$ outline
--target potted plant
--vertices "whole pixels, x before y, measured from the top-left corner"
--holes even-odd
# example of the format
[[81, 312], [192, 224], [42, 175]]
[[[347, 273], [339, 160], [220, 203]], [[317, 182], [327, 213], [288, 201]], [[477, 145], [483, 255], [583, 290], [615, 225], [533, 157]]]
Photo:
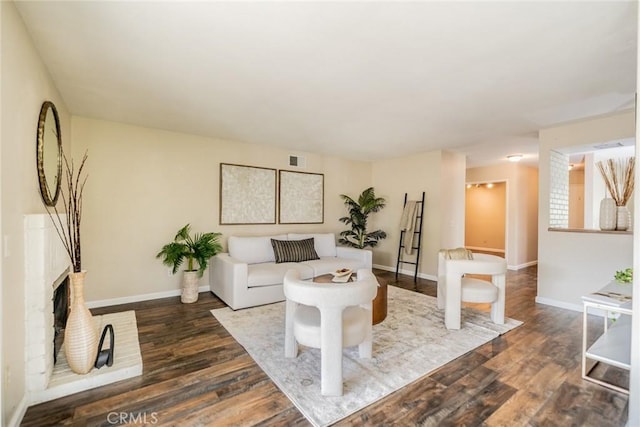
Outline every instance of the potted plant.
[[386, 233], [381, 230], [377, 230], [370, 232], [367, 231], [367, 221], [370, 214], [380, 211], [387, 204], [385, 199], [376, 197], [373, 187], [369, 187], [362, 192], [358, 198], [357, 201], [344, 194], [340, 195], [348, 209], [348, 215], [338, 220], [350, 226], [352, 229], [343, 231], [340, 234], [339, 243], [349, 246], [361, 249], [368, 247], [374, 247], [378, 244], [379, 240], [386, 238]]
[[633, 283], [633, 269], [631, 268], [626, 268], [626, 269], [618, 271], [616, 271], [614, 277], [617, 283], [624, 284]]
[[[181, 300], [184, 303], [192, 303], [197, 301], [198, 297], [198, 286], [199, 280], [208, 266], [209, 259], [219, 253], [223, 249], [217, 239], [221, 236], [221, 233], [196, 233], [193, 238], [190, 235], [190, 224], [187, 224], [178, 231], [174, 238], [173, 242], [166, 244], [156, 256], [158, 258], [162, 258], [162, 263], [172, 268], [172, 273], [175, 274], [184, 261], [187, 260], [187, 268], [183, 274]], [[198, 263], [198, 268], [194, 269], [194, 261]]]
[[634, 190], [634, 179], [635, 157], [623, 159], [610, 159], [597, 162], [597, 166], [601, 174], [611, 198], [612, 199], [605, 198], [601, 205], [600, 219], [601, 229], [606, 230], [618, 230], [623, 231], [628, 229], [630, 225], [630, 213], [627, 207], [627, 204]]

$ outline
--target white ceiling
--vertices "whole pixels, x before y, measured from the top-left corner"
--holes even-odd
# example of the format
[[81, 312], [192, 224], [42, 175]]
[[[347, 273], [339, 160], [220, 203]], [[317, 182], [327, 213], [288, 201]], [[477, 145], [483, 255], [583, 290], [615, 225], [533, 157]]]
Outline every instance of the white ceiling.
[[529, 162], [537, 162], [537, 129], [562, 122], [633, 108], [635, 91], [637, 14], [635, 1], [570, 2], [267, 2], [190, 2], [24, 1], [16, 4], [68, 108], [72, 114], [214, 137], [358, 159], [374, 159], [445, 148], [467, 152], [469, 167], [501, 162], [508, 153], [523, 153]]

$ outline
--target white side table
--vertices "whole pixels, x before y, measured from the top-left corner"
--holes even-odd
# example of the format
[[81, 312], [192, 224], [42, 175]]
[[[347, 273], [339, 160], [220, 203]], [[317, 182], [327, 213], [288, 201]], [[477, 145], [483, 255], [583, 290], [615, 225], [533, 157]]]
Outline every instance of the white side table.
[[[631, 346], [632, 284], [620, 284], [613, 281], [606, 286], [596, 292], [582, 297], [583, 303], [583, 340], [582, 363], [582, 378], [623, 393], [628, 394], [628, 390], [602, 380], [588, 376], [598, 362], [604, 363], [624, 369], [630, 370]], [[603, 334], [587, 349], [588, 334], [587, 329], [587, 315], [590, 309], [597, 309], [605, 312], [603, 323]], [[619, 318], [609, 324], [609, 313], [616, 313], [620, 314]], [[586, 366], [589, 362], [590, 367]]]

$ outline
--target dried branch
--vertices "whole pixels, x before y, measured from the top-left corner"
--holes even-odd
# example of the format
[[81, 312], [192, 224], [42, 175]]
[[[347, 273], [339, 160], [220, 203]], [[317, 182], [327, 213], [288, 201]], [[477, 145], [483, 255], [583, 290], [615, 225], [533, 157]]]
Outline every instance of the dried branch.
[[63, 153], [65, 168], [66, 188], [62, 187], [60, 193], [62, 200], [62, 204], [66, 209], [66, 217], [64, 223], [62, 218], [63, 214], [58, 211], [57, 206], [53, 206], [53, 214], [49, 207], [45, 206], [57, 232], [70, 259], [74, 272], [81, 272], [81, 251], [80, 228], [82, 213], [82, 198], [83, 192], [88, 176], [81, 177], [88, 156], [86, 151], [77, 172], [72, 158], [71, 163]]
[[605, 162], [601, 161], [597, 162], [597, 166], [602, 176], [609, 193], [614, 200], [617, 206], [626, 206], [634, 190], [634, 179], [635, 157], [623, 159], [609, 159]]

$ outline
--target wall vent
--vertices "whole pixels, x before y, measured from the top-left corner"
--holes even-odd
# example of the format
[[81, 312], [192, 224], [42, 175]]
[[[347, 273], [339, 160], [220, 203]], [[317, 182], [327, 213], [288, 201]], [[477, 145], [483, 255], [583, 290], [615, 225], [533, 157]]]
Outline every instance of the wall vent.
[[305, 168], [306, 166], [306, 158], [301, 156], [291, 155], [289, 155], [288, 165], [292, 167], [301, 168]]
[[593, 148], [599, 150], [604, 149], [615, 148], [624, 146], [624, 144], [620, 142], [615, 141], [613, 142], [609, 142], [601, 143], [593, 145]]

